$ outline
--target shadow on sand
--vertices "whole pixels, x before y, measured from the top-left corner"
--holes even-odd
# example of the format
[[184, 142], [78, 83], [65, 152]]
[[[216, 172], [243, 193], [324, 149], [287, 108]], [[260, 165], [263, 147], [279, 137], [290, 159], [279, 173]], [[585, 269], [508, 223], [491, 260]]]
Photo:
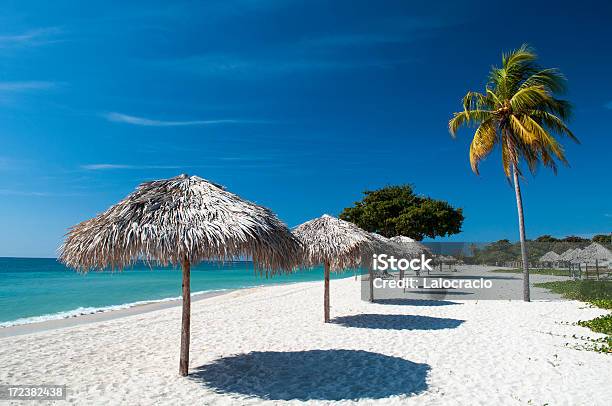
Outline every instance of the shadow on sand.
[[391, 305], [420, 306], [427, 306], [431, 307], [453, 305], [459, 305], [463, 303], [461, 303], [443, 300], [437, 300], [415, 299], [404, 299], [399, 298], [395, 299], [377, 299], [373, 302], [376, 304]]
[[360, 314], [350, 316], [338, 317], [332, 320], [332, 322], [347, 327], [375, 329], [400, 330], [435, 330], [456, 328], [462, 324], [464, 320], [411, 315], [375, 314]]
[[191, 374], [190, 378], [207, 386], [219, 393], [229, 393], [272, 400], [342, 400], [366, 398], [377, 399], [384, 398], [394, 395], [410, 395], [419, 393], [427, 389], [426, 378], [430, 369], [429, 365], [416, 363], [400, 358], [359, 350], [312, 350], [291, 352], [254, 352], [221, 358], [198, 368]]

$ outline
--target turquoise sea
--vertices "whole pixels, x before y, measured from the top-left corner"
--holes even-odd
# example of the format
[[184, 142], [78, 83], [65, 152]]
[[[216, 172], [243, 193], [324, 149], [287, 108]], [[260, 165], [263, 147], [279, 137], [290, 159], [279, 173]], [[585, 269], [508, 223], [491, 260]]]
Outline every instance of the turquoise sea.
[[[55, 259], [43, 258], [0, 258], [0, 327], [33, 322], [131, 306], [142, 303], [175, 299], [181, 295], [181, 269], [158, 267], [150, 269], [143, 263], [121, 272], [90, 272], [86, 274], [80, 274], [64, 266]], [[323, 268], [301, 271], [288, 275], [280, 275], [267, 279], [254, 272], [252, 263], [245, 261], [236, 261], [223, 264], [213, 263], [202, 263], [191, 268], [191, 289], [194, 294], [210, 291], [218, 291], [273, 284], [282, 284], [323, 279]], [[340, 274], [331, 277], [343, 277], [351, 274]]]

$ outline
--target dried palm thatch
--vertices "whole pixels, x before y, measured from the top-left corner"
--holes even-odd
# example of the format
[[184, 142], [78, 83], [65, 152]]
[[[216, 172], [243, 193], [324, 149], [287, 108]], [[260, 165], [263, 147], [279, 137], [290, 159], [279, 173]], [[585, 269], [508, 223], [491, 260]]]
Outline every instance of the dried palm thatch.
[[329, 306], [329, 279], [330, 271], [338, 272], [350, 268], [356, 268], [362, 265], [364, 257], [373, 252], [374, 248], [374, 241], [370, 234], [351, 223], [328, 215], [324, 215], [318, 218], [308, 221], [296, 227], [293, 232], [303, 246], [303, 266], [310, 267], [323, 264], [325, 273], [324, 281], [324, 319], [326, 323], [330, 321]]
[[570, 253], [568, 257], [568, 261], [574, 264], [577, 264], [581, 262], [580, 259], [582, 253], [582, 249], [578, 248], [576, 248]]
[[583, 249], [574, 257], [574, 261], [582, 263], [589, 265], [607, 265], [612, 259], [612, 252], [600, 244], [596, 243], [592, 243], [592, 244]]
[[188, 375], [190, 333], [190, 264], [205, 260], [230, 260], [239, 257], [250, 257], [258, 271], [273, 274], [279, 271], [290, 271], [299, 264], [301, 257], [301, 246], [285, 225], [269, 210], [242, 199], [219, 186], [196, 176], [181, 175], [173, 178], [144, 183], [126, 198], [94, 218], [83, 222], [71, 228], [61, 249], [59, 259], [67, 265], [84, 272], [93, 269], [122, 269], [140, 259], [161, 264], [181, 265], [183, 270], [183, 305], [179, 373], [183, 376]]
[[101, 214], [71, 228], [60, 250], [60, 260], [69, 266], [82, 271], [93, 269], [101, 270], [106, 268], [119, 269], [132, 265], [137, 260], [153, 261], [163, 265], [180, 265], [186, 259], [193, 263], [205, 260], [231, 260], [241, 256], [251, 257], [256, 267], [264, 271], [290, 270], [299, 263], [299, 244], [284, 224], [268, 209], [244, 200], [220, 186], [196, 176], [183, 175], [173, 178], [144, 183], [124, 199]]
[[456, 263], [458, 261], [455, 257], [448, 255], [437, 255], [436, 257], [435, 255], [435, 260], [437, 263], [448, 264]]
[[572, 259], [576, 251], [580, 251], [580, 249], [578, 248], [571, 248], [563, 252], [559, 257], [559, 261], [564, 262], [570, 262]]
[[550, 251], [546, 253], [541, 257], [540, 256], [539, 262], [547, 263], [559, 261], [560, 255], [553, 251]]
[[304, 266], [314, 266], [326, 263], [332, 273], [351, 268], [361, 267], [362, 263], [362, 256], [373, 251], [373, 240], [369, 233], [361, 229], [352, 223], [325, 214], [318, 218], [306, 222], [294, 228], [293, 233], [302, 244], [304, 248], [304, 257], [302, 262]]
[[399, 258], [406, 257], [409, 253], [405, 246], [394, 241], [377, 233], [372, 232], [368, 234], [370, 234], [372, 241], [371, 247], [372, 251], [371, 253], [366, 253], [364, 260], [364, 266], [370, 267], [372, 266], [371, 255], [369, 254], [385, 254]]
[[431, 254], [430, 250], [423, 244], [409, 237], [404, 236], [396, 236], [389, 238], [393, 241], [402, 244], [405, 248], [407, 254], [411, 256], [418, 256], [422, 254]]

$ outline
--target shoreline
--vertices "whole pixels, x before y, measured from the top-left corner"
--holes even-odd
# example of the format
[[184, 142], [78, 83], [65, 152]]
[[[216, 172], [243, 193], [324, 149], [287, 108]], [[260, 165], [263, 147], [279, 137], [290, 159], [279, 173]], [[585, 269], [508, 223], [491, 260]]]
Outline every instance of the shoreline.
[[[37, 321], [27, 323], [12, 325], [0, 328], [0, 339], [5, 338], [59, 329], [110, 320], [157, 311], [178, 306], [182, 303], [182, 298], [171, 298], [142, 302], [128, 303], [123, 305], [109, 306], [106, 310], [102, 308], [100, 310], [89, 313], [76, 314], [59, 318]], [[258, 286], [252, 287], [200, 292], [192, 295], [192, 302], [195, 302], [231, 293], [239, 290], [256, 289]]]
[[[155, 299], [148, 301], [142, 301], [109, 306], [90, 310], [85, 309], [80, 314], [77, 309], [63, 313], [76, 312], [61, 317], [61, 313], [56, 313], [59, 317], [33, 321], [0, 327], [0, 339], [60, 329], [93, 323], [113, 320], [121, 318], [153, 312], [179, 306], [182, 302], [182, 297]], [[260, 289], [269, 285], [257, 285], [251, 286], [218, 290], [196, 292], [192, 294], [192, 303], [207, 299], [232, 293]], [[317, 281], [298, 281], [292, 282], [275, 284], [269, 286], [285, 286]], [[549, 293], [545, 295], [551, 298], [563, 300], [560, 295]], [[353, 275], [347, 274], [337, 279], [353, 278]], [[34, 317], [53, 317], [53, 314]], [[444, 298], [435, 298], [432, 300], [441, 300]], [[454, 298], [458, 300], [462, 298]]]

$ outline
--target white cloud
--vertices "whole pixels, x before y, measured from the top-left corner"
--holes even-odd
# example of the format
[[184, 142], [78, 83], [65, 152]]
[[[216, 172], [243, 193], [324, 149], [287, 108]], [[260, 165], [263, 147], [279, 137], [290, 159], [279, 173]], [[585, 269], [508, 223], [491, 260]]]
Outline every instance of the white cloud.
[[408, 58], [379, 59], [373, 58], [360, 58], [338, 59], [332, 56], [328, 57], [313, 56], [301, 54], [297, 55], [291, 55], [259, 57], [255, 58], [233, 55], [218, 55], [198, 56], [181, 59], [162, 61], [160, 65], [174, 69], [202, 75], [223, 76], [231, 75], [233, 76], [248, 77], [264, 75], [274, 75], [291, 73], [310, 72], [341, 71], [357, 69], [388, 69], [400, 65], [413, 62], [413, 60]]
[[40, 197], [45, 196], [49, 196], [49, 194], [44, 192], [30, 191], [26, 191], [10, 189], [0, 189], [0, 195], [24, 196], [38, 196]]
[[39, 28], [16, 34], [10, 34], [0, 35], [0, 48], [6, 48], [18, 46], [35, 46], [55, 42], [58, 40], [54, 38], [62, 31], [57, 27], [48, 27], [46, 28]]
[[104, 116], [108, 121], [141, 126], [164, 127], [187, 126], [203, 126], [207, 125], [230, 124], [260, 123], [263, 121], [228, 119], [206, 120], [197, 120], [173, 121], [151, 119], [142, 117], [133, 116], [116, 112], [112, 112], [104, 115]]
[[45, 90], [53, 88], [56, 86], [56, 82], [44, 81], [10, 81], [6, 82], [0, 82], [0, 92], [16, 92], [34, 90]]
[[131, 169], [134, 170], [145, 169], [180, 169], [180, 166], [162, 165], [134, 165], [120, 164], [100, 163], [92, 164], [82, 165], [81, 169], [94, 171], [99, 170]]

